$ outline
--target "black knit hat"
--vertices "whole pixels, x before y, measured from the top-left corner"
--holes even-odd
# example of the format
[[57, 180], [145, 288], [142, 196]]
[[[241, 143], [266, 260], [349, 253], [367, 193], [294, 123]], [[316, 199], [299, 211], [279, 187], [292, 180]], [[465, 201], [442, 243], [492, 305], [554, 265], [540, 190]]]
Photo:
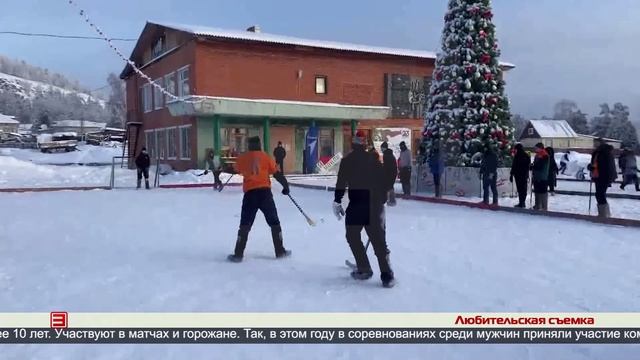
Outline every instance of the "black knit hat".
[[250, 137], [248, 140], [248, 145], [249, 151], [260, 151], [261, 149], [261, 141], [259, 137], [257, 136], [253, 136], [255, 137]]

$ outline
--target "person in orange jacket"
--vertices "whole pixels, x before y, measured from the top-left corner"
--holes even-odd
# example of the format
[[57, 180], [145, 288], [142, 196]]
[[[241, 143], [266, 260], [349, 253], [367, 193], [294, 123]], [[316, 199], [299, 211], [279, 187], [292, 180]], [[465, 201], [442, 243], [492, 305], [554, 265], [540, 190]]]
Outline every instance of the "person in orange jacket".
[[244, 195], [242, 204], [241, 217], [234, 253], [228, 256], [228, 261], [237, 262], [242, 261], [249, 233], [254, 222], [258, 209], [262, 212], [269, 226], [270, 226], [276, 258], [288, 257], [292, 253], [284, 248], [283, 243], [282, 231], [271, 189], [270, 175], [274, 175], [274, 177], [283, 187], [282, 194], [289, 195], [289, 185], [283, 174], [278, 169], [274, 160], [266, 153], [261, 150], [260, 137], [252, 137], [248, 139], [249, 151], [241, 155], [237, 159], [235, 167], [236, 171], [243, 176], [243, 187]]

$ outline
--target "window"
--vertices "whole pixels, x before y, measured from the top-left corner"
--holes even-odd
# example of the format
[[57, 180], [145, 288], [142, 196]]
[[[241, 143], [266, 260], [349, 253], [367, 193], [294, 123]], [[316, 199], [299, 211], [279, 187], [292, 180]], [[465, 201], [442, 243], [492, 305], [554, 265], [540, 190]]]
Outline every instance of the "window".
[[143, 111], [146, 113], [152, 111], [152, 105], [153, 101], [152, 96], [151, 85], [148, 83], [143, 85], [142, 89], [143, 97]]
[[327, 94], [327, 77], [325, 76], [316, 76], [315, 79], [315, 93], [318, 94]]
[[167, 144], [168, 148], [167, 151], [167, 155], [168, 159], [176, 159], [177, 157], [177, 136], [178, 128], [168, 128], [167, 131]]
[[319, 140], [320, 150], [319, 154], [320, 158], [327, 157], [333, 157], [334, 153], [334, 133], [333, 129], [320, 129]]
[[191, 156], [190, 134], [191, 126], [184, 126], [179, 128], [180, 136], [180, 158], [183, 160], [189, 160]]
[[166, 151], [167, 147], [166, 140], [166, 129], [157, 129], [156, 131], [157, 151], [158, 149], [157, 155], [159, 159], [166, 159]]
[[166, 50], [166, 38], [163, 34], [157, 41], [153, 43], [152, 48], [152, 58], [155, 58], [163, 54]]
[[531, 126], [528, 130], [528, 135], [534, 135], [534, 128], [532, 127]]
[[178, 75], [178, 96], [181, 97], [185, 97], [190, 95], [189, 78], [190, 75], [188, 66], [182, 68], [177, 71]]
[[[164, 78], [164, 86], [167, 91], [168, 92], [173, 95], [177, 94], [176, 93], [176, 74], [177, 73], [173, 72], [169, 74], [167, 74]], [[165, 98], [165, 103], [168, 103], [173, 100], [172, 98], [167, 95]]]
[[157, 79], [153, 82], [158, 86], [153, 86], [154, 100], [154, 109], [157, 110], [162, 109], [164, 105], [164, 101], [163, 92], [162, 92], [160, 87], [162, 86], [162, 79]]
[[155, 154], [156, 154], [155, 145], [156, 144], [155, 137], [155, 131], [153, 130], [148, 130], [146, 131], [145, 132], [145, 146], [149, 154], [150, 158], [154, 158]]

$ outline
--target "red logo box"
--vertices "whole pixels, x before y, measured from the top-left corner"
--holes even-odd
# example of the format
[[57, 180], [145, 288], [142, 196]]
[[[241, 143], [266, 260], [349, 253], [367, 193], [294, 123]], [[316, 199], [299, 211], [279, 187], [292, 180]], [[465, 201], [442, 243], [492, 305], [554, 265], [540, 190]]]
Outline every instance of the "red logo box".
[[51, 312], [50, 315], [50, 327], [53, 328], [67, 328], [68, 326], [68, 313], [66, 312]]

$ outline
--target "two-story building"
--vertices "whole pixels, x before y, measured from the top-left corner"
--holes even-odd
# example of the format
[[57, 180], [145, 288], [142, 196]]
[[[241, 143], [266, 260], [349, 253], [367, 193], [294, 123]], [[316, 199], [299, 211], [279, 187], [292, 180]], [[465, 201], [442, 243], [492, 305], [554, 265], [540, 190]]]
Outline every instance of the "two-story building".
[[[150, 84], [128, 64], [120, 76], [126, 81], [127, 97], [127, 122], [138, 125], [138, 141], [130, 141], [130, 146], [146, 147], [154, 157], [169, 162], [174, 168], [182, 170], [201, 166], [206, 152], [210, 148], [229, 156], [246, 150], [248, 136], [261, 136], [265, 151], [270, 152], [280, 140], [288, 152], [284, 168], [289, 172], [302, 172], [303, 166], [348, 150], [351, 136], [356, 129], [371, 132], [377, 128], [395, 128], [410, 129], [413, 141], [408, 145], [415, 149], [423, 128], [423, 113], [436, 54], [427, 51], [398, 49], [297, 38], [263, 33], [256, 26], [244, 31], [223, 30], [197, 26], [174, 25], [148, 22], [144, 28], [129, 59], [156, 83], [182, 100], [177, 101]], [[511, 64], [503, 64], [503, 68], [512, 68]]]

